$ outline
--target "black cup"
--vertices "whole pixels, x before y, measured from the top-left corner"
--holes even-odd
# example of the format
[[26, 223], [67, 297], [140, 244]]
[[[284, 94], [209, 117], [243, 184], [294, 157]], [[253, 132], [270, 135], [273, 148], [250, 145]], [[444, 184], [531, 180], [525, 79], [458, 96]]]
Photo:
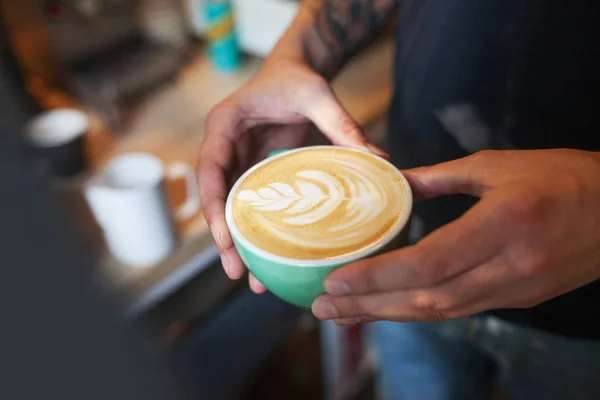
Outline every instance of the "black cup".
[[85, 144], [85, 136], [89, 129], [89, 120], [85, 113], [72, 109], [59, 109], [42, 113], [33, 119], [27, 126], [25, 141], [28, 154], [33, 158], [35, 163], [42, 165], [52, 175], [58, 177], [74, 177], [86, 169]]

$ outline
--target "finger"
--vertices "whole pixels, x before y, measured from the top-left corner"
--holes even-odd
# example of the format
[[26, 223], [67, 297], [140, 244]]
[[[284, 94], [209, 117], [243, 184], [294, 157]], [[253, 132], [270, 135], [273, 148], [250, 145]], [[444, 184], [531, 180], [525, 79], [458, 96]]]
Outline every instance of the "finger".
[[230, 168], [233, 161], [233, 148], [229, 139], [219, 129], [229, 129], [227, 123], [219, 123], [218, 119], [213, 118], [211, 123], [207, 123], [207, 127], [211, 127], [211, 134], [207, 136], [200, 149], [197, 171], [197, 176], [204, 216], [210, 228], [213, 238], [221, 257], [222, 264], [227, 275], [233, 279], [238, 279], [244, 274], [245, 268], [236, 251], [226, 223], [225, 214], [226, 199], [228, 194], [226, 178], [226, 173]]
[[[508, 271], [506, 264], [500, 256], [487, 263], [440, 285], [431, 288], [419, 289], [363, 295], [335, 296], [325, 295], [317, 299], [313, 305], [313, 313], [320, 319], [365, 320], [376, 319], [400, 321], [439, 321], [463, 317], [491, 309], [502, 308], [511, 303], [502, 290], [510, 284], [515, 279]], [[510, 292], [510, 296], [514, 297], [514, 292]]]
[[222, 219], [224, 223], [225, 204], [228, 192], [227, 185], [226, 173], [230, 168], [233, 162], [233, 148], [231, 142], [223, 136], [214, 135], [205, 139], [200, 149], [197, 170], [196, 172], [204, 215], [209, 225]]
[[[227, 195], [227, 176], [230, 172], [235, 162], [235, 150], [233, 144], [247, 127], [241, 125], [241, 114], [234, 108], [228, 108], [225, 104], [214, 109], [207, 118], [205, 129], [205, 138], [200, 148], [197, 166], [197, 177], [200, 188], [202, 205], [205, 210], [205, 216], [210, 219], [213, 211], [211, 206], [213, 201], [217, 204], [225, 202]], [[214, 207], [214, 212], [217, 213], [217, 217], [221, 214], [220, 207]]]
[[387, 153], [373, 144], [369, 143], [358, 125], [341, 105], [331, 90], [327, 87], [313, 102], [312, 100], [302, 112], [318, 127], [321, 132], [331, 140], [333, 144], [364, 149], [385, 158], [390, 158]]
[[234, 279], [239, 279], [244, 274], [245, 268], [236, 251], [225, 220], [226, 189], [226, 185], [223, 181], [224, 177], [222, 170], [214, 167], [208, 167], [203, 169], [199, 169], [198, 179], [200, 183], [200, 189], [204, 215], [209, 227], [221, 258], [222, 265], [229, 278]]
[[479, 197], [488, 189], [486, 182], [487, 173], [489, 169], [489, 157], [485, 154], [492, 154], [491, 152], [483, 153], [483, 152], [460, 159], [442, 163], [436, 165], [406, 170], [403, 173], [409, 182], [411, 186], [415, 200], [422, 200], [443, 195], [458, 194], [467, 194]]
[[369, 319], [383, 319], [379, 316], [390, 314], [386, 310], [400, 301], [400, 297], [406, 296], [406, 292], [385, 292], [376, 294], [340, 296], [323, 295], [317, 298], [313, 303], [311, 308], [314, 315], [321, 320], [345, 320], [353, 322]]
[[233, 280], [238, 280], [245, 274], [246, 268], [238, 253], [234, 246], [220, 251], [220, 256], [223, 267], [225, 272], [229, 278]]
[[359, 294], [403, 290], [414, 288], [434, 286], [493, 258], [502, 250], [502, 236], [508, 231], [499, 229], [502, 223], [501, 202], [495, 196], [483, 200], [458, 219], [438, 229], [414, 245], [376, 257], [356, 262], [333, 271], [324, 281], [324, 288], [329, 294], [338, 295]]
[[262, 294], [266, 292], [267, 290], [262, 284], [253, 274], [249, 274], [248, 281], [249, 279], [249, 285], [252, 291], [257, 294]]

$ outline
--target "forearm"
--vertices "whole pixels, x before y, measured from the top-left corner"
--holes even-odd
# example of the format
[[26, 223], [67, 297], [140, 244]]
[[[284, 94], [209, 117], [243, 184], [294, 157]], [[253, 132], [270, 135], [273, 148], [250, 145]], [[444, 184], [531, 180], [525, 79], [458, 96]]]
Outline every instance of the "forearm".
[[333, 77], [348, 59], [379, 33], [386, 21], [393, 16], [393, 12], [399, 0], [304, 0], [293, 23], [280, 40], [268, 59], [291, 59], [307, 63], [320, 74], [328, 78]]

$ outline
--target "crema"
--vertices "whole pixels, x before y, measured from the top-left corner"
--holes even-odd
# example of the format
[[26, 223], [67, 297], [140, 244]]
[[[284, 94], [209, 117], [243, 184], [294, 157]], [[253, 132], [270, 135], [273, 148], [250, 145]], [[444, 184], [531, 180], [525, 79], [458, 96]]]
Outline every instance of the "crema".
[[400, 174], [393, 166], [376, 156], [359, 150], [339, 147], [309, 149], [292, 153], [272, 160], [249, 173], [238, 183], [233, 194], [232, 213], [236, 225], [242, 235], [250, 242], [259, 248], [276, 255], [296, 259], [321, 259], [341, 256], [362, 250], [386, 236], [399, 221], [407, 205], [405, 198], [406, 188]]

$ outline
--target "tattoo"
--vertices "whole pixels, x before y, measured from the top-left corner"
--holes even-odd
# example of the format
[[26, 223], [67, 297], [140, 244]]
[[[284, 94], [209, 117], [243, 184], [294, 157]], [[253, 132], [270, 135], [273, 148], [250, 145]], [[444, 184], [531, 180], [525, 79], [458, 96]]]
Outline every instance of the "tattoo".
[[305, 48], [308, 52], [314, 67], [319, 68], [325, 75], [332, 75], [355, 53], [374, 37], [394, 14], [393, 12], [397, 6], [398, 0], [305, 0], [305, 5], [315, 14], [314, 25], [309, 40], [318, 39], [325, 51], [318, 52], [310, 48], [310, 43], [305, 43]]

